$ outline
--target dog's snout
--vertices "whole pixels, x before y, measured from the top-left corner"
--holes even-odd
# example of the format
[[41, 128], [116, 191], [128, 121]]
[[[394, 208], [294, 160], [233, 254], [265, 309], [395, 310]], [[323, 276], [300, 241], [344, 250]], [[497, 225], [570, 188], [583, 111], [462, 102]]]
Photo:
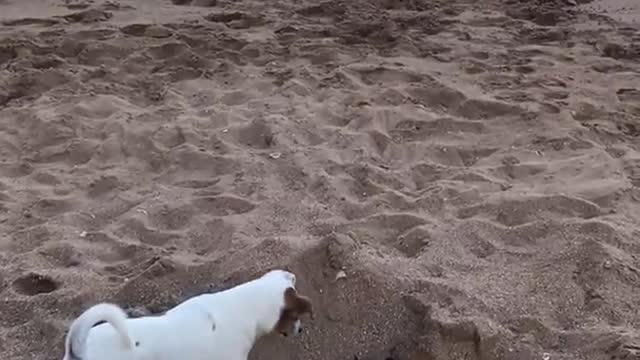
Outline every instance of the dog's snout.
[[304, 329], [301, 325], [298, 329], [298, 334], [299, 334], [303, 333], [303, 329]]

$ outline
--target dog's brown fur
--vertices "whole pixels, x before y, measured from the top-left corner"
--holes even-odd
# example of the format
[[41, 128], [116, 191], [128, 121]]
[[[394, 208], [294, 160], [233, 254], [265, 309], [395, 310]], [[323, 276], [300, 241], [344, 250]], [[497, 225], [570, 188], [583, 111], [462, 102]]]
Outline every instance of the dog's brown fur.
[[285, 300], [285, 307], [281, 310], [280, 318], [274, 329], [275, 332], [282, 334], [286, 336], [291, 333], [295, 323], [302, 315], [309, 314], [313, 319], [313, 308], [310, 299], [302, 295], [298, 294], [294, 288], [291, 287], [286, 289], [284, 294]]

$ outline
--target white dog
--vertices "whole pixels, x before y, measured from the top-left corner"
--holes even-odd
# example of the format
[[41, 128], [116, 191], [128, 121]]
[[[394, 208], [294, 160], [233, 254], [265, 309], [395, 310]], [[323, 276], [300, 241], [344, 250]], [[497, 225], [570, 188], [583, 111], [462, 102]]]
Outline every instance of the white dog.
[[273, 332], [285, 335], [292, 334], [296, 335], [302, 332], [300, 318], [305, 312], [313, 316], [312, 304], [309, 299], [297, 293], [295, 287], [296, 278], [294, 274], [283, 270], [273, 270], [256, 279], [221, 292], [196, 296], [185, 301], [161, 315], [136, 318], [129, 318], [121, 308], [112, 304], [104, 303], [93, 306], [80, 315], [71, 325], [65, 341], [65, 354], [63, 360], [246, 360], [256, 340], [262, 336]]

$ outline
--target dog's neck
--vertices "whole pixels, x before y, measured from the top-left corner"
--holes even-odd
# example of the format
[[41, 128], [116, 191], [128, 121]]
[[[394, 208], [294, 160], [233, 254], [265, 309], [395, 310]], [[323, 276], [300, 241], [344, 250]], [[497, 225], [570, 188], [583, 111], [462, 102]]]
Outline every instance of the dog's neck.
[[236, 334], [241, 334], [245, 343], [247, 355], [258, 339], [272, 331], [280, 316], [279, 307], [283, 302], [284, 294], [287, 284], [281, 281], [273, 281], [262, 279], [257, 279], [220, 293], [210, 294], [211, 304], [209, 309], [212, 313], [214, 318], [221, 322], [220, 327], [230, 329]]

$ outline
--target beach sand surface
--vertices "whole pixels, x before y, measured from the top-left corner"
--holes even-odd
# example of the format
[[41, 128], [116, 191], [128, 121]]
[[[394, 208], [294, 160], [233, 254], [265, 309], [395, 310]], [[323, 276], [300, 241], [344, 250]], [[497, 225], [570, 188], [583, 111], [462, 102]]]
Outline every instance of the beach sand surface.
[[229, 288], [273, 268], [288, 268], [298, 275], [299, 290], [313, 299], [316, 315], [301, 338], [264, 338], [252, 352], [251, 360], [601, 360], [640, 359], [640, 121], [640, 8], [637, 1], [529, 0], [136, 0], [0, 0], [0, 358], [4, 360], [60, 360], [69, 323], [90, 305], [105, 301], [119, 303], [133, 316], [160, 313], [192, 295]]

